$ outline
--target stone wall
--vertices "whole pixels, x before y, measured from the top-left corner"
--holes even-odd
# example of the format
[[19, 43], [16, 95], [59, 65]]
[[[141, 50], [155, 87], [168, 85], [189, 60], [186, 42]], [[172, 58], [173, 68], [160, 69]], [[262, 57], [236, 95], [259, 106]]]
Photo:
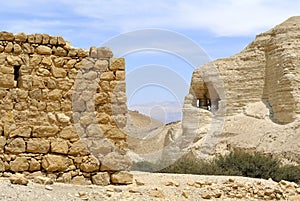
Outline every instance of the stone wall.
[[131, 165], [130, 161], [125, 155], [127, 147], [126, 136], [121, 130], [125, 125], [127, 112], [125, 88], [125, 64], [123, 58], [113, 58], [112, 52], [107, 48], [90, 47], [90, 51], [73, 47], [61, 37], [50, 36], [46, 34], [35, 34], [27, 35], [23, 33], [14, 34], [6, 32], [0, 32], [0, 154], [0, 171], [4, 175], [19, 172], [29, 175], [34, 174], [48, 176], [58, 181], [77, 183], [85, 183], [108, 184], [116, 172], [129, 169]]

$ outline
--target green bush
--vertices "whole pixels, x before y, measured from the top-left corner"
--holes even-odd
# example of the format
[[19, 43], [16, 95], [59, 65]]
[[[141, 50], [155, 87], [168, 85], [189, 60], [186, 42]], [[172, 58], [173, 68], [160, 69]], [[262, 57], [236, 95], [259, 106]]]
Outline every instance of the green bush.
[[175, 163], [157, 172], [168, 173], [190, 174], [213, 175], [219, 175], [242, 176], [267, 179], [271, 178], [276, 181], [284, 180], [293, 181], [295, 182], [300, 181], [300, 166], [288, 165], [282, 165], [280, 161], [276, 158], [258, 153], [249, 153], [242, 151], [234, 151], [229, 154], [224, 156], [220, 156], [211, 161], [207, 161], [199, 160], [185, 156], [176, 161]]

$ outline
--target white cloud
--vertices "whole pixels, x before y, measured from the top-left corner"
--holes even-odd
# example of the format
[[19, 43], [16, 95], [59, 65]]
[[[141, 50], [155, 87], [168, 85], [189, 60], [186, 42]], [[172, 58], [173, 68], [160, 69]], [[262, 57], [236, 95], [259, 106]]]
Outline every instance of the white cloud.
[[[300, 2], [296, 2], [291, 0], [282, 1], [278, 0], [273, 1], [267, 0], [246, 0], [242, 1], [236, 0], [225, 0], [209, 1], [201, 0], [197, 1], [193, 0], [181, 1], [177, 0], [171, 1], [170, 0], [162, 1], [155, 0], [149, 1], [144, 0], [126, 1], [115, 0], [105, 1], [95, 1], [97, 0], [85, 1], [84, 0], [73, 2], [70, 5], [77, 14], [97, 20], [97, 23], [104, 28], [116, 29], [120, 31], [130, 31], [136, 29], [149, 27], [166, 28], [178, 30], [179, 29], [206, 29], [211, 31], [215, 34], [221, 36], [243, 36], [256, 34], [257, 32], [264, 31], [283, 21], [289, 17], [300, 13]], [[63, 1], [68, 4], [69, 1]]]
[[176, 0], [133, 0], [129, 1], [117, 0], [112, 0], [108, 1], [104, 0], [79, 0], [75, 1], [71, 0], [60, 0], [46, 1], [30, 0], [26, 1], [16, 0], [2, 1], [0, 10], [4, 16], [8, 13], [13, 13], [9, 18], [14, 21], [14, 24], [8, 24], [5, 20], [1, 22], [9, 26], [26, 28], [27, 25], [34, 30], [40, 31], [39, 26], [44, 26], [43, 23], [37, 23], [30, 21], [24, 24], [24, 14], [28, 16], [32, 19], [46, 18], [52, 27], [57, 21], [70, 26], [76, 26], [83, 29], [81, 32], [93, 31], [98, 33], [102, 30], [107, 31], [114, 31], [118, 33], [128, 31], [144, 28], [163, 28], [177, 31], [188, 30], [208, 30], [219, 36], [252, 36], [259, 32], [265, 31], [288, 18], [289, 17], [300, 13], [300, 2], [291, 0], [282, 1], [280, 0], [218, 0], [213, 1], [201, 0], [188, 0], [184, 1]]

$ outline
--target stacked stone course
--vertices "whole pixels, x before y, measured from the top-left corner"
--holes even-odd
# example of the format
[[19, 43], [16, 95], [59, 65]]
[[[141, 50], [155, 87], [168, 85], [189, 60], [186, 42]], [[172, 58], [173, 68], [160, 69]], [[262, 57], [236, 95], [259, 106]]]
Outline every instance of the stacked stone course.
[[33, 34], [27, 35], [23, 33], [14, 34], [6, 32], [0, 32], [0, 171], [4, 176], [11, 173], [20, 172], [28, 176], [33, 174], [48, 176], [58, 181], [85, 184], [85, 183], [110, 184], [110, 176], [119, 171], [128, 170], [131, 164], [129, 160], [125, 155], [127, 147], [126, 136], [121, 130], [125, 125], [127, 112], [125, 88], [125, 64], [123, 58], [113, 58], [112, 52], [107, 48], [101, 48], [91, 47], [89, 51], [79, 48], [74, 48], [60, 36], [50, 36], [46, 34]]

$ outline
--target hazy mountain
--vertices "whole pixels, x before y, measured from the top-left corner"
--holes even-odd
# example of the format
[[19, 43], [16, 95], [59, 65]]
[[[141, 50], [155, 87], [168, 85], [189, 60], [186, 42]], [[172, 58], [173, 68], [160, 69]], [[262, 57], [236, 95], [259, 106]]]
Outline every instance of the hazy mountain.
[[136, 105], [129, 106], [129, 109], [134, 111], [135, 110], [140, 112], [141, 113], [154, 119], [156, 119], [162, 122], [167, 123], [178, 121], [180, 121], [182, 117], [182, 104], [177, 102], [161, 102], [159, 103], [155, 102], [151, 102], [153, 103], [149, 103]]

